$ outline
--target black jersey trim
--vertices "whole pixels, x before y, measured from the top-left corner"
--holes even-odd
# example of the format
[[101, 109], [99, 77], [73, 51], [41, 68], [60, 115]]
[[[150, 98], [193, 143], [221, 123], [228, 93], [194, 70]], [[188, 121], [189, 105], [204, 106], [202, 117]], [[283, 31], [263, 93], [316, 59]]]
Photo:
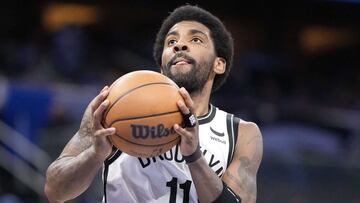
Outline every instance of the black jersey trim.
[[227, 116], [226, 121], [227, 119], [227, 129], [229, 137], [229, 150], [228, 157], [227, 166], [228, 168], [231, 162], [232, 162], [236, 147], [237, 140], [238, 136], [238, 127], [240, 120], [240, 119], [231, 114], [228, 113]]
[[238, 133], [239, 125], [241, 119], [235, 116], [234, 115], [233, 125], [234, 133], [234, 137], [235, 145], [233, 146], [236, 146], [237, 141], [238, 137]]
[[228, 113], [226, 117], [227, 129], [229, 137], [229, 146], [228, 155], [227, 166], [228, 168], [232, 160], [234, 151], [234, 145], [235, 141], [234, 138], [233, 121], [233, 115]]
[[103, 178], [103, 182], [104, 198], [104, 203], [107, 203], [106, 186], [107, 186], [107, 178], [108, 174], [109, 166], [108, 164], [104, 163], [104, 167]]
[[109, 167], [122, 153], [122, 151], [121, 151], [115, 147], [113, 147], [113, 155], [109, 157], [109, 158], [104, 161], [104, 165], [103, 180], [104, 197], [104, 202], [107, 203], [107, 197], [106, 193], [107, 181]]
[[203, 124], [208, 123], [211, 121], [212, 121], [216, 114], [216, 107], [215, 107], [211, 104], [210, 104], [208, 113], [207, 114], [203, 116], [200, 116], [196, 119], [198, 119], [199, 124]]
[[105, 164], [109, 165], [115, 161], [122, 153], [122, 150], [121, 152], [118, 148], [117, 150], [114, 146], [113, 150], [114, 148], [114, 152], [113, 155], [109, 157], [109, 158], [105, 160]]

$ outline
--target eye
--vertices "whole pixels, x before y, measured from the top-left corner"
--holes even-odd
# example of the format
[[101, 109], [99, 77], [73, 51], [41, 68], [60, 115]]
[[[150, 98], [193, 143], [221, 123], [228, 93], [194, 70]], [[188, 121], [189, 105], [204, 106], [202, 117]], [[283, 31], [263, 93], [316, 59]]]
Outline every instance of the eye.
[[167, 44], [168, 46], [172, 46], [176, 44], [177, 41], [175, 39], [172, 39], [168, 40]]
[[203, 43], [203, 42], [200, 38], [196, 37], [194, 37], [194, 39], [193, 37], [191, 41], [195, 43]]

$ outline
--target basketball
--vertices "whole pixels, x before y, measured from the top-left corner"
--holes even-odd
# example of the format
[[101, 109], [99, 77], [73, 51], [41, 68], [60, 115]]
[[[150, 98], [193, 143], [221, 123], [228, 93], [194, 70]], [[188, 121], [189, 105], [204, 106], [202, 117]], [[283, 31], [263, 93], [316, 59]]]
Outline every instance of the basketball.
[[182, 115], [177, 105], [177, 100], [183, 100], [178, 90], [178, 86], [169, 78], [157, 72], [145, 70], [141, 70], [128, 73], [122, 76], [118, 79], [110, 86], [108, 98], [109, 102], [108, 108], [105, 112], [103, 122], [104, 127], [116, 127], [116, 133], [109, 137], [110, 142], [121, 151], [133, 156], [146, 158], [159, 155], [169, 150], [179, 142], [180, 137], [173, 128], [174, 124], [181, 124], [183, 119]]

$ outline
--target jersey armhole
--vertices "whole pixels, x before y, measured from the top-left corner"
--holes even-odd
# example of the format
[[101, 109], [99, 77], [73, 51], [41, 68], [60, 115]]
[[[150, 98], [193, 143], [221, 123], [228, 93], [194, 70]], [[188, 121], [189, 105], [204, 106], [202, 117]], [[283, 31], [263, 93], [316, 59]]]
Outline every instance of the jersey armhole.
[[110, 155], [105, 159], [104, 164], [106, 166], [107, 166], [114, 162], [122, 153], [122, 151], [117, 148], [114, 145], [112, 148], [112, 151]]
[[235, 145], [236, 145], [238, 137], [238, 133], [239, 125], [241, 119], [237, 117], [234, 116], [233, 124], [234, 134]]
[[229, 135], [229, 152], [228, 156], [227, 167], [229, 166], [232, 161], [234, 153], [235, 153], [236, 146], [238, 135], [238, 128], [240, 121], [240, 119], [232, 114], [229, 114], [228, 112], [226, 119], [228, 135]]
[[107, 180], [108, 172], [110, 164], [114, 162], [122, 153], [123, 152], [113, 146], [112, 151], [108, 158], [104, 161], [103, 178], [103, 191], [104, 189], [103, 197], [104, 203], [107, 203], [107, 193], [106, 195]]

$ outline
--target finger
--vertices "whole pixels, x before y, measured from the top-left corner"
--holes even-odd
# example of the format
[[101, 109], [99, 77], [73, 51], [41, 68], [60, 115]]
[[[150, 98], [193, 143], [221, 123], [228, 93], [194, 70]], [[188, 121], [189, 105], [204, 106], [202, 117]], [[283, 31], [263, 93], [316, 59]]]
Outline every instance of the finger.
[[[97, 107], [102, 101], [107, 96], [109, 87], [107, 86], [108, 85], [104, 86], [102, 90], [100, 92], [90, 103], [90, 104], [92, 108], [92, 112], [95, 111], [95, 110]], [[107, 91], [107, 93], [103, 93], [105, 92]]]
[[183, 98], [186, 105], [190, 110], [190, 111], [194, 112], [194, 104], [192, 99], [190, 95], [184, 87], [181, 87], [179, 91], [180, 91], [180, 93]]
[[190, 136], [189, 132], [185, 129], [180, 126], [181, 125], [175, 124], [174, 127], [174, 129], [176, 132], [177, 133], [181, 136], [183, 137], [183, 136], [187, 138], [191, 137]]
[[92, 114], [95, 111], [108, 95], [109, 94], [109, 90], [107, 89], [104, 90], [93, 99], [90, 104]]
[[[181, 144], [185, 144], [189, 147], [193, 147], [197, 145], [198, 142], [197, 142], [195, 137], [185, 129], [180, 126], [177, 124], [174, 125], [174, 129], [181, 137]], [[186, 153], [188, 152], [183, 152]], [[193, 153], [188, 153], [191, 154]]]
[[114, 127], [111, 127], [109, 128], [97, 130], [94, 134], [95, 136], [99, 136], [104, 137], [109, 136], [115, 134], [116, 130]]
[[182, 113], [183, 114], [185, 115], [190, 113], [190, 109], [187, 107], [183, 101], [179, 100], [177, 103], [178, 107]]
[[179, 100], [177, 103], [178, 107], [182, 113], [183, 119], [183, 124], [182, 122], [183, 127], [190, 128], [192, 128], [196, 126], [197, 122], [197, 120], [195, 116], [190, 110], [183, 102], [184, 101]]
[[104, 111], [106, 110], [109, 104], [109, 99], [108, 101], [107, 99], [103, 101], [100, 105], [95, 111], [93, 114], [94, 121], [94, 125], [95, 129], [100, 129], [102, 127], [101, 124], [101, 123], [103, 116]]
[[100, 92], [101, 93], [105, 90], [109, 89], [110, 88], [106, 85]]

